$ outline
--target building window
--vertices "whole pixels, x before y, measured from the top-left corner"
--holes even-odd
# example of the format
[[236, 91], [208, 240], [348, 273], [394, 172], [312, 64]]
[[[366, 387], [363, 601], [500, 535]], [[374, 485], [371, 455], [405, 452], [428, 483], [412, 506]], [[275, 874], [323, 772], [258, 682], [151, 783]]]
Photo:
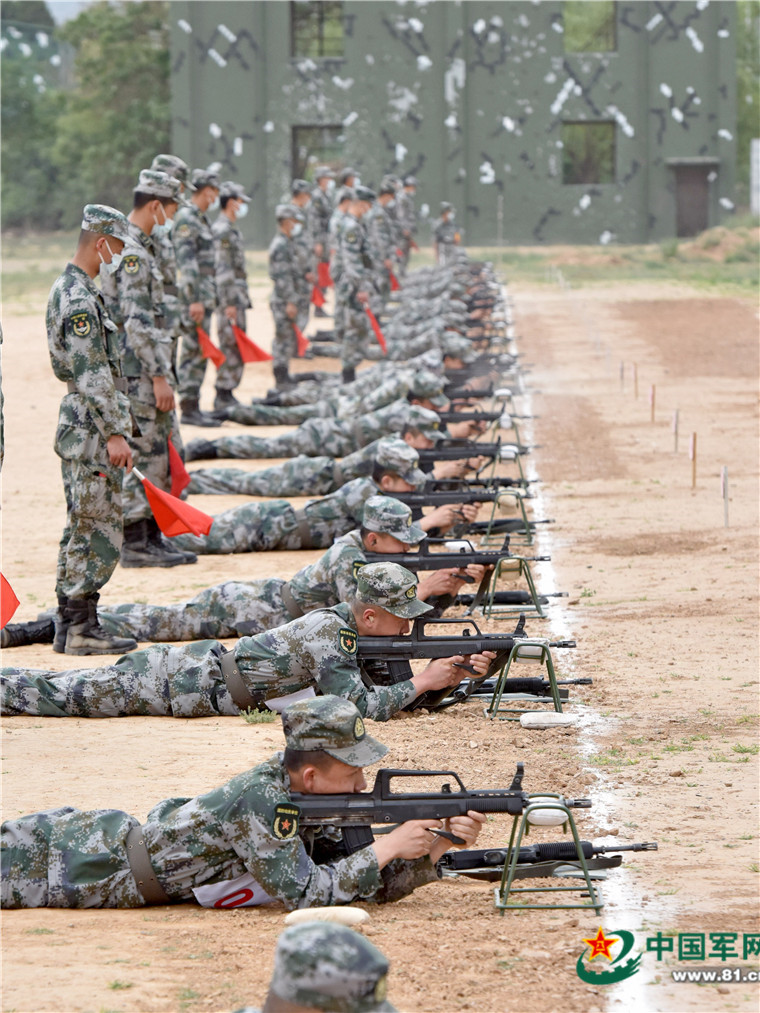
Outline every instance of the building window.
[[312, 179], [314, 170], [317, 166], [326, 165], [337, 170], [343, 165], [343, 145], [344, 139], [343, 126], [292, 126], [292, 178]]
[[295, 58], [307, 57], [316, 59], [335, 58], [342, 58], [344, 54], [343, 3], [338, 0], [294, 0], [291, 4], [291, 56]]
[[616, 42], [616, 5], [614, 0], [567, 0], [563, 5], [564, 48], [566, 52], [590, 53], [615, 51], [617, 47]]
[[562, 124], [563, 184], [602, 184], [615, 182], [615, 122], [585, 122], [567, 122]]

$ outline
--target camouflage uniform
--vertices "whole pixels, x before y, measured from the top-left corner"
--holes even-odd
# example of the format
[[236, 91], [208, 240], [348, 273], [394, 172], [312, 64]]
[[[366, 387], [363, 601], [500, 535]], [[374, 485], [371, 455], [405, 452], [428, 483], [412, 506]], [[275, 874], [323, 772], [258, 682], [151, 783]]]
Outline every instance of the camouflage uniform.
[[[453, 220], [454, 211], [450, 204], [442, 203], [441, 208], [442, 214], [433, 224], [433, 237], [437, 251], [437, 261], [439, 265], [444, 266], [448, 265], [456, 254], [460, 236], [456, 225]], [[450, 216], [447, 220], [443, 214], [450, 212]]]
[[[406, 270], [411, 250], [411, 246], [417, 227], [417, 216], [414, 204], [414, 195], [402, 188], [397, 193], [397, 219], [401, 233], [401, 239], [400, 248], [402, 252], [401, 263], [403, 271]], [[405, 177], [404, 186], [416, 186], [416, 180], [412, 177]]]
[[[151, 236], [153, 243], [155, 259], [162, 276], [164, 293], [164, 330], [171, 337], [172, 345], [171, 360], [173, 372], [176, 381], [177, 356], [181, 323], [181, 309], [177, 279], [177, 260], [172, 237], [173, 219], [163, 225], [154, 226]], [[190, 181], [190, 173], [187, 164], [177, 156], [159, 153], [152, 161], [150, 169], [164, 172], [176, 179], [181, 185], [180, 189], [186, 188]], [[182, 449], [178, 429], [173, 438], [173, 442], [178, 443], [178, 450]], [[179, 199], [181, 204], [186, 203], [186, 198], [181, 194]]]
[[[275, 370], [287, 372], [290, 360], [296, 356], [297, 348], [297, 341], [292, 322], [286, 315], [286, 307], [289, 302], [298, 306], [299, 272], [298, 251], [294, 241], [279, 229], [269, 247], [269, 275], [273, 283], [270, 305], [274, 320], [275, 333], [272, 344], [273, 366]], [[289, 215], [296, 219], [297, 209], [288, 205], [280, 205], [277, 210], [277, 221], [282, 221]]]
[[[341, 359], [344, 369], [355, 369], [365, 356], [365, 351], [375, 340], [364, 306], [355, 298], [358, 292], [363, 291], [369, 294], [374, 293], [373, 276], [373, 265], [364, 222], [348, 214], [340, 234], [339, 253], [336, 266], [337, 274], [333, 276], [335, 282], [336, 296], [342, 307], [342, 323], [343, 327]], [[356, 193], [358, 198], [362, 188]]]
[[[340, 830], [329, 825], [315, 828], [299, 827], [299, 811], [290, 798], [290, 779], [283, 762], [284, 753], [276, 753], [271, 759], [196, 798], [169, 798], [151, 809], [139, 833], [155, 878], [168, 901], [194, 901], [208, 906], [251, 905], [277, 899], [290, 909], [371, 899], [381, 902], [396, 900], [440, 876], [428, 858], [409, 861], [394, 859], [381, 871], [371, 845], [346, 856]], [[115, 810], [80, 811], [67, 807], [7, 821], [2, 825], [2, 907], [61, 907], [78, 908], [139, 907], [146, 904], [130, 866], [126, 837], [140, 823], [127, 813]], [[288, 707], [283, 716], [288, 746], [303, 748], [303, 742], [337, 742], [336, 754], [352, 758], [343, 762], [376, 762], [387, 750], [365, 732], [358, 712], [341, 701], [321, 698]], [[319, 737], [320, 724], [308, 720], [309, 705], [321, 705], [337, 716], [323, 721], [334, 733]]]
[[225, 214], [221, 213], [212, 226], [212, 231], [216, 244], [216, 272], [215, 276], [218, 306], [217, 321], [220, 346], [227, 359], [219, 368], [216, 379], [216, 389], [232, 391], [241, 383], [243, 364], [230, 322], [224, 313], [226, 307], [235, 307], [237, 311], [236, 325], [242, 330], [246, 331], [246, 309], [252, 306], [248, 293], [243, 234]]
[[[197, 401], [206, 370], [206, 360], [201, 353], [197, 333], [197, 326], [209, 332], [212, 313], [217, 304], [215, 280], [215, 244], [211, 226], [205, 214], [192, 201], [180, 207], [175, 217], [172, 234], [179, 274], [179, 290], [181, 309], [181, 327], [182, 339], [178, 372], [180, 397], [182, 401]], [[196, 325], [189, 313], [189, 306], [194, 302], [203, 303], [204, 317], [200, 325]]]
[[316, 168], [314, 177], [316, 184], [311, 191], [311, 202], [309, 206], [312, 238], [314, 246], [321, 245], [322, 249], [321, 255], [315, 255], [315, 267], [320, 263], [329, 264], [329, 248], [330, 244], [329, 233], [330, 220], [333, 213], [333, 203], [329, 192], [322, 189], [318, 182], [323, 178], [334, 179], [334, 173], [326, 166]]
[[395, 245], [393, 235], [393, 227], [388, 210], [380, 201], [376, 201], [366, 216], [366, 223], [369, 247], [369, 252], [375, 268], [374, 286], [380, 297], [380, 309], [384, 307], [390, 296], [390, 278], [389, 271], [385, 265], [385, 260], [393, 260], [395, 253]]
[[[120, 378], [118, 338], [115, 326], [107, 316], [102, 297], [90, 276], [70, 262], [52, 287], [48, 301], [46, 323], [50, 360], [57, 379], [70, 386], [61, 403], [54, 447], [60, 459], [67, 510], [66, 524], [60, 544], [55, 587], [59, 598], [83, 599], [94, 595], [108, 581], [118, 561], [122, 540], [122, 468], [111, 466], [106, 445], [111, 435], [131, 436], [132, 428], [125, 381]], [[96, 216], [101, 206], [88, 205], [84, 213]], [[126, 240], [126, 220], [121, 215], [122, 231]]]

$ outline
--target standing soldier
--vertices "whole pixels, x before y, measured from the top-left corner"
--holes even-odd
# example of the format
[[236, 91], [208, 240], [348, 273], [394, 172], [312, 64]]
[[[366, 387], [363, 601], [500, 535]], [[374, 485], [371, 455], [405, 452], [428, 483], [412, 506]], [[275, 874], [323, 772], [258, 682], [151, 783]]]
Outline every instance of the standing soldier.
[[132, 454], [126, 438], [133, 433], [125, 381], [120, 374], [118, 341], [114, 326], [107, 316], [101, 294], [93, 282], [102, 264], [115, 267], [129, 233], [127, 220], [119, 211], [103, 205], [86, 205], [75, 255], [52, 287], [48, 302], [46, 321], [49, 352], [54, 373], [68, 388], [60, 407], [55, 449], [60, 459], [67, 510], [66, 524], [60, 543], [56, 579], [58, 605], [54, 651], [76, 655], [119, 653], [136, 648], [135, 640], [107, 635], [98, 622], [97, 609], [100, 588], [107, 583], [117, 564], [122, 541], [122, 469], [132, 467]]
[[240, 385], [243, 369], [243, 363], [232, 329], [233, 324], [246, 331], [246, 309], [252, 306], [248, 291], [243, 234], [236, 226], [236, 221], [246, 213], [250, 199], [240, 184], [229, 181], [222, 183], [220, 190], [221, 213], [212, 226], [212, 231], [217, 244], [216, 251], [216, 284], [218, 305], [217, 321], [220, 346], [227, 359], [219, 368], [216, 381], [215, 409], [225, 408], [239, 403], [232, 392]]
[[406, 270], [417, 226], [417, 216], [414, 204], [414, 198], [416, 193], [417, 183], [416, 177], [408, 174], [403, 181], [403, 186], [399, 193], [399, 199], [397, 211], [397, 215], [402, 235], [401, 249], [403, 270]]
[[[156, 262], [163, 278], [164, 301], [164, 329], [171, 338], [172, 344], [171, 362], [176, 381], [177, 355], [181, 329], [181, 310], [177, 282], [177, 264], [172, 235], [173, 219], [164, 225], [155, 226], [151, 234]], [[190, 171], [186, 163], [178, 157], [170, 154], [160, 154], [154, 157], [150, 169], [163, 172], [176, 179], [180, 185], [179, 203], [183, 205], [188, 202], [185, 193], [190, 181]], [[176, 435], [178, 441], [178, 431]]]
[[[319, 286], [319, 264], [329, 264], [329, 227], [333, 209], [332, 197], [335, 190], [335, 173], [327, 166], [319, 166], [315, 171], [314, 177], [316, 184], [311, 192], [311, 219], [317, 277], [317, 283]], [[328, 316], [321, 307], [316, 307], [314, 316], [321, 317]]]
[[172, 233], [180, 279], [179, 291], [182, 310], [181, 328], [182, 338], [178, 375], [182, 422], [203, 426], [215, 426], [215, 422], [200, 411], [199, 404], [200, 389], [206, 371], [206, 360], [201, 353], [197, 331], [198, 326], [209, 332], [212, 312], [216, 305], [215, 274], [215, 242], [206, 213], [217, 200], [219, 192], [219, 180], [217, 175], [207, 170], [195, 169], [192, 174], [191, 187], [193, 192], [189, 202], [180, 208]]
[[386, 176], [381, 183], [376, 201], [366, 216], [367, 229], [370, 252], [375, 269], [375, 287], [380, 297], [380, 310], [384, 309], [390, 295], [390, 277], [394, 264], [393, 260], [395, 248], [392, 223], [389, 210], [395, 203], [395, 184]]
[[454, 248], [459, 245], [461, 237], [454, 223], [455, 215], [455, 210], [449, 202], [441, 202], [440, 209], [442, 215], [433, 223], [433, 238], [434, 252], [437, 262], [441, 266], [447, 266], [451, 261]]
[[[164, 296], [162, 274], [154, 256], [153, 229], [171, 220], [178, 208], [180, 185], [178, 180], [161, 171], [142, 170], [134, 194], [134, 205], [129, 217], [129, 237], [115, 279], [122, 365], [132, 412], [141, 431], [131, 439], [135, 465], [159, 488], [169, 492], [171, 485], [168, 444], [175, 420], [171, 337], [164, 327]], [[176, 550], [165, 541], [154, 518], [142, 485], [134, 474], [125, 479], [123, 493], [124, 532], [121, 562], [124, 567], [173, 566], [195, 561], [193, 554]]]
[[299, 208], [291, 204], [279, 204], [275, 212], [279, 230], [269, 246], [269, 275], [273, 283], [270, 306], [274, 318], [275, 332], [272, 347], [274, 377], [277, 388], [287, 387], [290, 382], [289, 371], [289, 360], [296, 355], [297, 341], [294, 328], [298, 315], [298, 255], [295, 240], [301, 233], [303, 226], [303, 214]]
[[297, 300], [298, 312], [297, 323], [300, 329], [304, 332], [308, 324], [312, 286], [316, 281], [315, 252], [311, 216], [311, 186], [306, 180], [297, 179], [292, 182], [290, 202], [300, 210], [303, 216], [302, 224], [303, 228], [295, 239], [295, 244], [298, 261], [297, 276], [298, 296]]
[[375, 290], [373, 283], [373, 263], [370, 253], [366, 230], [362, 218], [368, 213], [377, 195], [367, 187], [361, 185], [355, 188], [341, 232], [339, 252], [337, 258], [338, 273], [334, 277], [336, 288], [336, 299], [342, 303], [343, 326], [342, 358], [342, 379], [345, 384], [356, 379], [356, 367], [362, 360], [369, 341], [370, 327], [366, 311], [370, 304], [370, 297]]

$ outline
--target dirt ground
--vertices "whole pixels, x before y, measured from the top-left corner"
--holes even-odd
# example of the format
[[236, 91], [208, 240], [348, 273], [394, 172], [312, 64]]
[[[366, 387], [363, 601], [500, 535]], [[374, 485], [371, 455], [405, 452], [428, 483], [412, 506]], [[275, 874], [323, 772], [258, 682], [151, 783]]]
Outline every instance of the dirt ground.
[[[682, 933], [758, 932], [758, 571], [757, 312], [752, 303], [667, 284], [570, 288], [544, 284], [510, 289], [528, 393], [518, 399], [523, 442], [535, 445], [529, 468], [543, 480], [535, 488], [534, 517], [551, 519], [527, 553], [551, 555], [553, 561], [533, 566], [540, 589], [568, 592], [551, 606], [548, 620], [528, 619], [529, 633], [577, 639], [577, 650], [556, 652], [557, 668], [568, 677], [592, 676], [594, 686], [571, 689], [574, 727], [540, 732], [486, 719], [475, 701], [438, 715], [404, 715], [372, 730], [391, 747], [391, 766], [454, 768], [469, 787], [507, 786], [517, 761], [526, 763], [525, 787], [593, 798], [594, 807], [576, 817], [582, 838], [611, 842], [659, 841], [659, 852], [629, 855], [603, 886], [607, 903], [601, 918], [588, 911], [495, 911], [491, 886], [461, 878], [426, 887], [398, 904], [374, 908], [363, 930], [391, 959], [389, 999], [403, 1011], [656, 1011], [757, 1009], [757, 986], [674, 984], [669, 972], [689, 965], [645, 951], [640, 972], [617, 986], [588, 986], [576, 976], [575, 963], [601, 923], [608, 935], [628, 928], [642, 953], [647, 937]], [[3, 1011], [216, 1011], [262, 1002], [284, 913], [279, 907], [217, 911], [184, 906], [123, 911], [34, 910], [6, 912], [3, 918]], [[282, 744], [279, 724], [247, 724], [241, 718], [81, 720], [6, 719], [2, 755], [4, 817], [68, 804], [82, 808], [119, 807], [141, 818], [162, 797], [199, 794], [269, 755]], [[3, 570], [21, 601], [17, 620], [54, 605], [53, 574], [65, 509], [52, 441], [61, 389], [50, 372], [44, 333], [44, 290], [32, 299], [5, 306], [3, 360], [7, 436], [3, 483]], [[195, 566], [153, 571], [118, 569], [102, 595], [105, 602], [181, 600], [222, 579], [293, 573], [316, 552], [201, 557]], [[47, 645], [14, 650], [5, 662], [61, 670], [71, 665]], [[265, 346], [272, 335], [265, 288], [258, 285], [248, 332]], [[241, 394], [260, 395], [270, 382], [267, 366], [247, 366]], [[505, 844], [510, 825], [501, 816], [488, 821], [484, 844]], [[192, 503], [214, 514], [235, 504], [235, 497], [195, 497]], [[722, 467], [728, 468], [728, 525], [719, 481]], [[705, 960], [709, 966], [755, 966], [756, 962]], [[528, 840], [557, 840], [560, 832], [545, 829]], [[209, 406], [213, 393], [210, 367], [202, 404]], [[688, 458], [691, 436], [696, 433], [696, 465]], [[492, 620], [484, 626], [506, 631], [507, 622]], [[240, 463], [254, 470], [272, 461]]]

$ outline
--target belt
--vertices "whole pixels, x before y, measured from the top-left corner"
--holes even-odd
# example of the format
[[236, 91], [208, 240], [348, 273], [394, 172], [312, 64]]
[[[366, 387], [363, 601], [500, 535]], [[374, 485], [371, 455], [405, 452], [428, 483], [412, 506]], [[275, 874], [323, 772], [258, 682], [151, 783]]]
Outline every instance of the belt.
[[[127, 377], [118, 377], [113, 379], [114, 386], [116, 390], [125, 393], [128, 391]], [[75, 381], [70, 380], [66, 381], [68, 393], [79, 393], [78, 388]]]
[[290, 587], [289, 582], [284, 582], [280, 590], [280, 593], [284, 604], [288, 612], [293, 619], [299, 618], [303, 616], [304, 612], [295, 600]]
[[226, 686], [235, 705], [242, 711], [251, 710], [264, 710], [266, 695], [264, 691], [250, 691], [245, 683], [235, 660], [234, 652], [230, 651], [221, 656], [220, 662], [221, 672]]
[[177, 285], [164, 283], [163, 289], [165, 295], [169, 295], [175, 297], [177, 297], [179, 293]]
[[173, 902], [159, 882], [154, 871], [143, 835], [143, 828], [140, 824], [131, 828], [126, 838], [126, 852], [131, 871], [135, 879], [139, 892], [147, 904], [168, 904]]
[[295, 512], [295, 517], [297, 524], [297, 529], [301, 538], [301, 548], [308, 549], [313, 548], [312, 536], [306, 513], [303, 509]]

